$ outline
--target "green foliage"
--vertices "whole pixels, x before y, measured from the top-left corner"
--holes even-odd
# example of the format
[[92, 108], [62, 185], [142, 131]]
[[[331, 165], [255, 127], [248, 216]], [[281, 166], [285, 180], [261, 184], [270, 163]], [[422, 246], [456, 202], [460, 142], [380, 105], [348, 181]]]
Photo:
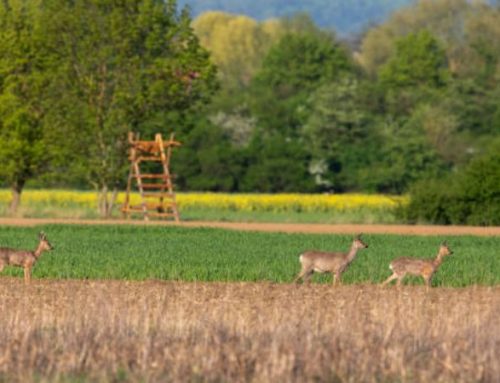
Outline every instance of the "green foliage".
[[219, 74], [223, 87], [228, 90], [237, 91], [247, 86], [260, 66], [262, 60], [269, 48], [284, 31], [283, 23], [270, 21], [259, 23], [246, 16], [236, 15], [220, 12], [207, 12], [197, 17], [193, 22], [193, 28], [203, 47], [209, 51], [213, 60], [219, 70]]
[[70, 173], [79, 173], [96, 189], [104, 192], [122, 185], [128, 164], [126, 155], [128, 130], [138, 132], [144, 137], [152, 137], [155, 132], [171, 133], [169, 122], [181, 123], [183, 114], [187, 113], [194, 105], [207, 101], [215, 86], [215, 69], [209, 61], [207, 52], [201, 48], [191, 28], [189, 15], [185, 12], [177, 12], [175, 1], [148, 0], [143, 2], [129, 1], [117, 3], [111, 0], [63, 2], [56, 0], [47, 15], [56, 18], [50, 29], [54, 43], [54, 55], [58, 58], [56, 75], [52, 85], [57, 98], [52, 118], [55, 123], [54, 135], [69, 135], [75, 140], [65, 140], [63, 161]]
[[352, 69], [352, 65], [345, 49], [333, 39], [330, 35], [320, 31], [314, 33], [298, 34], [287, 34], [279, 42], [272, 46], [252, 84], [253, 91], [252, 110], [264, 132], [278, 132], [288, 137], [297, 137], [297, 130], [306, 117], [306, 105], [310, 92], [329, 81], [333, 81]]
[[[475, 225], [500, 225], [500, 145], [498, 144], [492, 147], [491, 152], [472, 161], [469, 166], [465, 169], [463, 177], [460, 181], [460, 192], [459, 196], [462, 203], [461, 209], [454, 214], [466, 215], [465, 223]], [[461, 218], [452, 217], [456, 222]]]
[[176, 176], [176, 185], [181, 190], [198, 191], [238, 191], [241, 168], [239, 159], [242, 155], [231, 146], [229, 139], [220, 128], [214, 125], [209, 121], [200, 119], [188, 134], [179, 137], [184, 144], [174, 155], [172, 159], [172, 168]]
[[[0, 3], [0, 163], [0, 177], [12, 188], [14, 193], [19, 195], [27, 181], [42, 172], [50, 155], [45, 149], [44, 118], [48, 107], [44, 97], [46, 93], [45, 88], [49, 80], [50, 75], [47, 70], [46, 56], [47, 48], [40, 28], [41, 18], [39, 4], [35, 2], [28, 2], [12, 0]], [[17, 206], [14, 202], [11, 208], [14, 212]]]
[[[419, 179], [439, 177], [462, 168], [500, 134], [500, 93], [499, 89], [500, 15], [499, 7], [462, 0], [420, 1], [396, 13], [386, 22], [366, 31], [360, 47], [351, 39], [351, 50], [304, 13], [289, 16], [298, 6], [283, 0], [221, 3], [249, 16], [212, 11], [198, 17], [192, 24], [189, 12], [179, 10], [176, 1], [52, 0], [5, 0], [0, 7], [0, 176], [2, 186], [9, 186], [19, 194], [24, 186], [92, 187], [105, 195], [124, 186], [127, 171], [126, 132], [132, 129], [148, 140], [158, 131], [166, 135], [174, 131], [183, 145], [172, 158], [178, 186], [182, 190], [257, 191], [375, 191], [401, 193]], [[322, 6], [322, 15], [356, 9], [359, 4], [314, 0], [309, 6]], [[288, 18], [257, 21], [249, 10], [278, 7]], [[467, 221], [481, 223], [488, 221], [456, 211], [441, 222]], [[374, 4], [386, 10], [390, 3], [372, 0], [362, 4], [373, 11]], [[103, 199], [103, 216], [111, 212], [113, 197]], [[484, 197], [468, 192], [480, 201]]]
[[364, 172], [366, 185], [377, 192], [392, 193], [400, 194], [407, 190], [410, 185], [422, 178], [435, 177], [440, 174], [447, 168], [436, 152], [428, 142], [420, 127], [411, 119], [406, 121], [401, 119], [394, 121], [378, 121], [376, 142], [380, 145], [375, 158], [371, 159], [370, 164]]
[[394, 53], [396, 46], [396, 41], [409, 34], [415, 34], [426, 30], [439, 39], [446, 49], [447, 59], [453, 71], [459, 73], [465, 72], [474, 68], [467, 45], [464, 40], [466, 36], [470, 36], [469, 25], [470, 20], [480, 15], [482, 5], [478, 2], [472, 2], [465, 0], [438, 0], [434, 1], [415, 1], [409, 6], [401, 9], [394, 13], [383, 23], [368, 30], [362, 40], [359, 61], [370, 75], [376, 74]]
[[304, 87], [308, 90], [322, 82], [338, 78], [341, 73], [347, 71], [352, 67], [345, 50], [328, 35], [318, 32], [303, 34], [287, 34], [275, 45], [271, 48], [264, 61], [263, 66], [257, 76], [256, 83], [267, 84], [276, 90], [276, 97], [283, 99], [287, 98], [299, 91]]
[[360, 97], [359, 82], [355, 77], [345, 76], [334, 82], [329, 83], [321, 87], [310, 98], [311, 109], [308, 119], [303, 127], [303, 137], [313, 157], [313, 172], [316, 176], [318, 183], [328, 189], [332, 189], [336, 191], [355, 188], [357, 186], [364, 186], [357, 176], [358, 170], [368, 165], [370, 157], [366, 155], [367, 148], [371, 146], [370, 141], [374, 133], [369, 127], [373, 122], [371, 117], [361, 103]]
[[315, 187], [313, 178], [308, 169], [309, 157], [308, 153], [298, 141], [287, 140], [282, 136], [278, 134], [274, 134], [263, 137], [256, 137], [252, 143], [248, 147], [246, 156], [247, 166], [247, 170], [245, 174], [239, 190], [250, 192], [302, 192], [313, 191]]
[[[43, 255], [33, 269], [33, 278], [112, 279], [136, 280], [153, 279], [191, 281], [267, 281], [283, 283], [290, 283], [300, 270], [299, 255], [306, 249], [318, 249], [326, 251], [347, 251], [353, 238], [349, 235], [325, 235], [243, 232], [228, 230], [201, 228], [196, 229], [161, 226], [92, 226], [50, 225], [43, 228], [56, 249]], [[500, 259], [497, 255], [500, 237], [484, 237], [458, 236], [446, 238], [454, 254], [445, 261], [433, 279], [433, 286], [459, 287], [476, 284], [487, 285], [496, 285], [500, 283]], [[345, 284], [360, 283], [379, 283], [389, 276], [388, 262], [402, 255], [424, 258], [434, 257], [443, 238], [431, 236], [364, 235], [364, 240], [370, 247], [360, 252], [342, 277]], [[30, 228], [1, 226], [0, 231], [0, 243], [4, 246], [19, 248], [35, 248], [39, 227]], [[6, 268], [0, 276], [11, 275], [21, 277], [23, 271], [18, 268]], [[331, 276], [323, 275], [313, 277], [313, 283], [331, 283]], [[422, 285], [421, 279], [411, 279], [406, 283]]]
[[434, 88], [444, 86], [448, 77], [446, 56], [444, 50], [440, 45], [436, 38], [429, 32], [424, 30], [420, 32], [410, 34], [396, 41], [396, 48], [395, 53], [379, 71], [380, 80], [388, 87], [393, 88], [420, 87], [422, 86]]
[[492, 147], [488, 153], [472, 161], [462, 172], [444, 179], [425, 181], [415, 185], [410, 193], [411, 197], [410, 202], [404, 212], [406, 218], [412, 222], [428, 222], [446, 224], [491, 225], [500, 225], [500, 146], [497, 141]]
[[386, 93], [386, 100], [388, 111], [395, 116], [410, 114], [413, 109], [420, 103], [436, 97], [436, 90], [445, 86], [449, 75], [445, 52], [434, 36], [425, 30], [407, 35], [396, 41], [395, 53], [379, 70], [379, 80]]

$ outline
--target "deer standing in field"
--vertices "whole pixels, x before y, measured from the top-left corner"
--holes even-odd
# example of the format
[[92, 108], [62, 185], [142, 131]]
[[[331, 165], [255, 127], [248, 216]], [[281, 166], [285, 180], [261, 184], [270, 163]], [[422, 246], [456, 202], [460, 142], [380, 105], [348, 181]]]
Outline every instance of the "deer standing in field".
[[398, 258], [392, 261], [389, 267], [393, 273], [390, 277], [385, 280], [382, 284], [384, 286], [397, 278], [397, 286], [400, 286], [404, 277], [408, 274], [418, 276], [422, 276], [424, 279], [428, 289], [431, 285], [431, 280], [434, 274], [442, 263], [445, 257], [453, 254], [445, 241], [440, 245], [438, 253], [435, 259], [420, 259], [405, 257]]
[[53, 246], [48, 241], [45, 233], [41, 232], [39, 234], [39, 242], [37, 247], [34, 251], [24, 250], [18, 250], [4, 247], [0, 248], [0, 272], [2, 272], [5, 266], [13, 266], [22, 267], [24, 270], [24, 281], [28, 284], [31, 280], [31, 272], [34, 265], [38, 260], [42, 253], [47, 250], [52, 250]]
[[307, 251], [301, 254], [299, 258], [301, 265], [301, 271], [295, 279], [294, 282], [298, 282], [301, 277], [304, 282], [308, 281], [314, 272], [323, 273], [332, 273], [333, 277], [333, 285], [341, 284], [341, 275], [355, 258], [358, 250], [368, 248], [368, 245], [361, 240], [361, 233], [353, 239], [351, 247], [348, 252], [339, 252]]

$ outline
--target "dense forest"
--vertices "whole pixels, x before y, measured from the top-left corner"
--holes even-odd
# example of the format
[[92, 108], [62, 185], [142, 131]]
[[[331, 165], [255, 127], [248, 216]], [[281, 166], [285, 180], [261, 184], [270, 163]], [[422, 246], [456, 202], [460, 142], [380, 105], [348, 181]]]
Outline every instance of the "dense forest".
[[[421, 0], [392, 14], [386, 21], [365, 31], [355, 45], [345, 43], [332, 30], [321, 28], [313, 19], [302, 13], [290, 17], [258, 21], [250, 17], [220, 12], [205, 12], [194, 18], [173, 0], [114, 1], [110, 0], [41, 1], [8, 0], [0, 4], [0, 152], [2, 184], [13, 189], [13, 209], [25, 186], [96, 188], [106, 201], [125, 185], [127, 169], [127, 131], [132, 130], [150, 138], [155, 132], [174, 133], [184, 146], [175, 153], [172, 164], [179, 190], [246, 192], [343, 192], [414, 193], [411, 221], [422, 216], [431, 221], [464, 223], [475, 209], [484, 212], [474, 223], [486, 223], [484, 216], [500, 218], [500, 10], [497, 6], [463, 0]], [[442, 205], [455, 200], [455, 206]]]
[[336, 30], [339, 34], [344, 35], [361, 32], [365, 27], [381, 22], [394, 11], [404, 6], [416, 2], [412, 0], [309, 0], [305, 1], [295, 0], [205, 0], [179, 0], [181, 6], [187, 5], [191, 8], [194, 18], [207, 11], [223, 11], [229, 13], [245, 15], [260, 21], [272, 18], [285, 17], [300, 13], [307, 13], [319, 27]]

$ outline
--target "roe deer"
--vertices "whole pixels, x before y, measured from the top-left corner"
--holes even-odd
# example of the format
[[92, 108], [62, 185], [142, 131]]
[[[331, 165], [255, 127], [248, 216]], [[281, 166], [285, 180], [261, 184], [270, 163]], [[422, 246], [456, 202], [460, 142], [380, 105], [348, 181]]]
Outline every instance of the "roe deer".
[[435, 259], [420, 259], [405, 257], [398, 258], [392, 261], [389, 267], [393, 273], [390, 277], [385, 280], [382, 284], [384, 286], [397, 278], [397, 285], [400, 286], [404, 277], [408, 274], [418, 276], [422, 276], [424, 279], [428, 289], [431, 285], [431, 279], [443, 261], [443, 258], [453, 254], [445, 241], [440, 245], [438, 253]]
[[301, 277], [304, 282], [308, 281], [314, 272], [323, 273], [330, 272], [333, 276], [333, 284], [341, 283], [341, 275], [347, 268], [354, 259], [359, 249], [369, 248], [367, 247], [369, 246], [362, 241], [359, 234], [354, 238], [349, 252], [337, 252], [307, 251], [301, 254], [299, 259], [302, 267], [300, 272], [293, 282], [297, 283]]
[[48, 241], [46, 236], [43, 232], [39, 232], [39, 242], [37, 247], [34, 251], [24, 250], [19, 250], [8, 248], [0, 248], [0, 273], [7, 265], [22, 267], [24, 270], [24, 279], [25, 283], [29, 283], [31, 280], [31, 272], [34, 265], [45, 250], [52, 250], [53, 246]]

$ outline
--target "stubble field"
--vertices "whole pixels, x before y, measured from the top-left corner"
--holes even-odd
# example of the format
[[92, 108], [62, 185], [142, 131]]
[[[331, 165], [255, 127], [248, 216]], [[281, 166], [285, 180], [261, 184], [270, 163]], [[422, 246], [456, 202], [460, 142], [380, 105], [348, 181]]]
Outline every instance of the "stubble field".
[[0, 382], [167, 382], [172, 381], [251, 382], [494, 382], [500, 375], [500, 287], [436, 288], [427, 292], [424, 287], [383, 288], [369, 284], [352, 285], [335, 288], [324, 284], [299, 285], [264, 283], [197, 283], [150, 281], [142, 282], [108, 281], [39, 280], [25, 287], [20, 279], [8, 277], [0, 280]]

